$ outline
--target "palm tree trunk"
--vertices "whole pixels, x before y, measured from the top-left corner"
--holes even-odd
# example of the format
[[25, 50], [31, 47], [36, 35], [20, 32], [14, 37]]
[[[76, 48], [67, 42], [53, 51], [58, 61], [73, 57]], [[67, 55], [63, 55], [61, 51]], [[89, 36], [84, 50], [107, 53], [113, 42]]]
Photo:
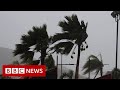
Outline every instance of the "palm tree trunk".
[[[100, 72], [102, 78], [103, 75], [103, 67], [101, 67]], [[100, 54], [101, 61], [103, 64], [101, 52]]]
[[44, 65], [44, 63], [46, 55], [46, 49], [42, 49], [41, 52], [41, 65]]
[[103, 68], [101, 68], [100, 70], [101, 78], [103, 75]]
[[98, 70], [94, 78], [95, 79], [99, 72], [99, 70]]
[[75, 78], [76, 79], [80, 78], [78, 77], [79, 73], [79, 67], [80, 55], [80, 45], [78, 45], [78, 54], [76, 67]]

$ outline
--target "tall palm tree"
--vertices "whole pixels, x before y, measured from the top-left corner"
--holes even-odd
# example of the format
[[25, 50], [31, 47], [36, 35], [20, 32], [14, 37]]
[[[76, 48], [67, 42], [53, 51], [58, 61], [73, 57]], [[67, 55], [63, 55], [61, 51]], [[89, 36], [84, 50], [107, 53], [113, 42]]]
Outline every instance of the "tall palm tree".
[[[99, 72], [100, 72], [101, 76], [103, 75], [103, 66], [107, 64], [103, 64], [102, 60], [99, 60], [97, 56], [93, 55], [91, 55], [87, 58], [87, 62], [84, 64], [83, 69], [84, 71], [85, 69], [84, 74], [85, 74], [95, 71], [96, 71], [96, 74], [94, 78], [96, 77]], [[101, 54], [100, 53], [100, 55], [101, 55]]]
[[[84, 49], [88, 47], [88, 46], [85, 40], [87, 39], [88, 35], [86, 32], [87, 26], [88, 23], [85, 24], [84, 21], [81, 21], [81, 24], [79, 21], [77, 15], [72, 14], [74, 15], [70, 16], [65, 16], [65, 19], [68, 21], [63, 20], [65, 21], [61, 21], [60, 20], [59, 25], [62, 29], [62, 33], [55, 33], [57, 34], [53, 36], [52, 39], [52, 43], [58, 42], [58, 43], [54, 45], [55, 46], [51, 48], [55, 51], [53, 52], [61, 52], [61, 50], [63, 54], [68, 55], [71, 51], [72, 49], [75, 45], [78, 46], [78, 51], [77, 62], [76, 66], [75, 79], [78, 79], [79, 70], [79, 66], [80, 52], [81, 51], [86, 50]], [[63, 42], [59, 42], [62, 40], [67, 40]], [[85, 44], [86, 46], [86, 47], [84, 46]]]
[[40, 56], [41, 64], [44, 65], [44, 61], [46, 56], [46, 51], [48, 47], [49, 43], [49, 38], [46, 28], [47, 30], [47, 27], [45, 23], [42, 27], [37, 27], [33, 26], [32, 30], [29, 30], [27, 34], [22, 36], [21, 39], [21, 44], [16, 44], [16, 48], [13, 53], [14, 53], [14, 56], [19, 55], [21, 56], [19, 57], [23, 60], [23, 64], [25, 62], [29, 62], [33, 60], [34, 54], [37, 52], [41, 53], [41, 58]]

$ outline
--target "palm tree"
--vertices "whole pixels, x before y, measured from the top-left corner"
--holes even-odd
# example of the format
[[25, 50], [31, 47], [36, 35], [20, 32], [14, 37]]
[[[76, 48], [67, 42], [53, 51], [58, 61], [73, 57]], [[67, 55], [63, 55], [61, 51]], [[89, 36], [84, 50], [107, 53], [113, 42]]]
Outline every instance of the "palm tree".
[[[85, 74], [95, 71], [96, 71], [96, 74], [94, 78], [96, 78], [97, 75], [100, 71], [101, 77], [103, 74], [103, 69], [104, 65], [108, 65], [107, 64], [103, 64], [102, 59], [102, 57], [100, 61], [97, 56], [93, 55], [91, 55], [87, 58], [87, 62], [84, 64], [83, 69], [84, 71], [85, 69], [84, 74]], [[101, 54], [100, 55], [101, 57]]]
[[47, 55], [47, 57], [45, 59], [45, 64], [47, 68], [47, 70], [55, 68], [55, 62], [52, 56], [53, 55]]
[[71, 70], [70, 69], [68, 73], [64, 72], [60, 77], [60, 79], [62, 79], [67, 78], [72, 79], [73, 75], [73, 71]]
[[41, 58], [40, 56], [41, 64], [44, 65], [44, 61], [46, 56], [46, 51], [48, 47], [49, 43], [49, 38], [46, 28], [47, 30], [47, 26], [45, 24], [41, 27], [37, 27], [33, 26], [32, 30], [29, 30], [27, 34], [22, 36], [21, 39], [21, 44], [16, 44], [16, 48], [13, 53], [14, 53], [14, 56], [19, 55], [20, 55], [20, 57], [23, 61], [23, 63], [32, 61], [35, 53], [37, 52], [41, 53]]
[[[87, 24], [86, 22], [86, 26], [83, 20], [82, 22], [81, 20], [81, 24], [79, 21], [77, 15], [72, 15], [71, 17], [69, 16], [65, 16], [65, 17], [67, 21], [63, 20], [65, 21], [61, 21], [60, 20], [59, 25], [62, 29], [62, 33], [55, 33], [57, 34], [53, 36], [52, 39], [52, 43], [58, 42], [58, 43], [54, 45], [55, 46], [51, 48], [53, 51], [58, 53], [62, 51], [62, 54], [68, 55], [71, 51], [74, 46], [76, 46], [74, 47], [78, 46], [78, 51], [77, 62], [76, 66], [75, 79], [78, 79], [79, 70], [79, 66], [80, 52], [81, 51], [86, 50], [84, 49], [88, 48], [88, 46], [85, 40], [87, 39], [88, 35], [86, 32], [88, 22]], [[62, 40], [67, 40], [63, 42], [60, 42]], [[86, 47], [84, 46], [85, 44], [86, 46]], [[74, 51], [73, 54], [75, 54]], [[73, 56], [70, 57], [73, 58]]]

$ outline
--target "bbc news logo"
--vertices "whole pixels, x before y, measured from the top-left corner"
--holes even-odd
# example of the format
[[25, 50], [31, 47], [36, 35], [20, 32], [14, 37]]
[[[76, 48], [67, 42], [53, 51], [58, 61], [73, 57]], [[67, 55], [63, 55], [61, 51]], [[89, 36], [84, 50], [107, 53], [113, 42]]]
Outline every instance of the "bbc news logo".
[[37, 77], [45, 77], [46, 75], [46, 66], [44, 65], [3, 65], [2, 70], [4, 78], [6, 76], [25, 76], [30, 77], [28, 76]]

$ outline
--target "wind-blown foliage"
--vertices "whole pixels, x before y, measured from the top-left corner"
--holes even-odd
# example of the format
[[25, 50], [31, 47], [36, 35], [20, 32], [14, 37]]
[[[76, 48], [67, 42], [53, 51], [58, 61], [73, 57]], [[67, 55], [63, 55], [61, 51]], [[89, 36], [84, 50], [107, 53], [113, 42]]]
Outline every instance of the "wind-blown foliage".
[[[13, 53], [14, 53], [14, 56], [19, 55], [20, 55], [20, 58], [24, 61], [22, 62], [27, 62], [32, 61], [34, 56], [35, 52], [40, 52], [41, 54], [41, 64], [44, 64], [44, 60], [46, 56], [46, 49], [48, 48], [48, 44], [49, 40], [48, 34], [46, 28], [47, 30], [47, 26], [45, 24], [41, 27], [35, 27], [34, 25], [31, 31], [30, 29], [26, 35], [24, 34], [21, 38], [21, 44], [16, 44], [16, 48]], [[32, 47], [34, 48], [31, 48]]]
[[[66, 22], [65, 20], [61, 21], [60, 21], [58, 25], [62, 28], [62, 33], [56, 33], [52, 38], [52, 43], [54, 43], [58, 42], [57, 44], [50, 49], [53, 50], [57, 52], [58, 53], [62, 53], [66, 55], [68, 55], [71, 51], [74, 46], [74, 45], [78, 45], [78, 55], [77, 59], [76, 72], [76, 79], [78, 78], [79, 64], [80, 54], [80, 50], [82, 51], [86, 49], [87, 47], [88, 49], [88, 46], [86, 42], [86, 40], [88, 36], [88, 34], [86, 32], [87, 27], [88, 23], [85, 24], [84, 21], [81, 21], [81, 24], [79, 21], [77, 15], [72, 14], [74, 15], [70, 16], [65, 16]], [[61, 40], [66, 40], [66, 42], [59, 42]], [[86, 47], [84, 46], [86, 43]]]
[[84, 71], [85, 69], [84, 74], [86, 74], [90, 72], [96, 71], [96, 73], [103, 67], [103, 63], [95, 56], [94, 55], [90, 55], [88, 58], [86, 63], [84, 64], [83, 69]]
[[69, 42], [61, 42], [57, 44], [53, 45], [55, 46], [51, 48], [51, 50], [54, 49], [54, 52], [61, 53], [67, 55], [69, 54], [74, 45], [72, 42], [68, 41]]
[[[60, 40], [67, 39], [65, 40], [70, 40], [71, 41], [76, 40], [77, 45], [79, 43], [80, 43], [84, 42], [88, 36], [86, 32], [87, 27], [87, 23], [85, 26], [84, 21], [80, 21], [82, 22], [80, 23], [76, 15], [72, 15], [71, 17], [67, 16], [64, 17], [69, 21], [67, 23], [64, 19], [64, 21], [60, 21], [59, 24], [59, 25], [62, 29], [62, 32], [64, 33], [56, 33], [56, 35], [54, 35], [52, 39], [53, 43]], [[82, 37], [84, 38], [79, 38]], [[78, 41], [80, 42], [77, 42]]]

